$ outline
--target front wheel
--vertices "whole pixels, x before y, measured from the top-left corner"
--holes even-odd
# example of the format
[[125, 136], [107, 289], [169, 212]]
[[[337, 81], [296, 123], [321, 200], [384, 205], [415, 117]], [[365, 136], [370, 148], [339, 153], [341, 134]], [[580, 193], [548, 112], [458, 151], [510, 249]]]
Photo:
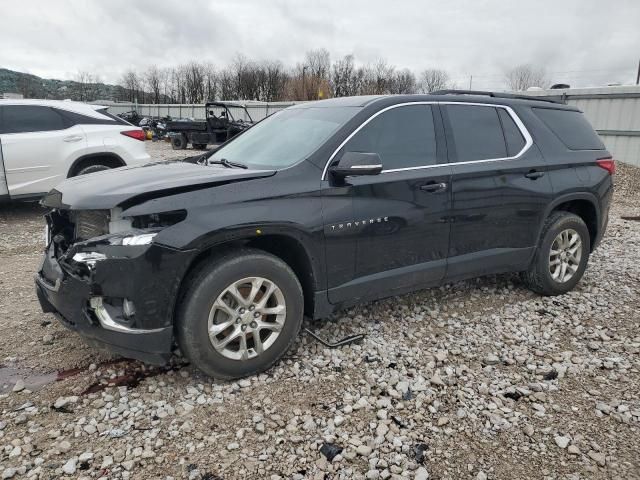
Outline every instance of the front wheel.
[[186, 290], [178, 309], [176, 332], [181, 351], [196, 367], [212, 377], [223, 379], [233, 379], [255, 374], [268, 369], [286, 353], [299, 333], [303, 318], [303, 296], [301, 286], [294, 272], [279, 258], [258, 250], [246, 249], [224, 255], [203, 265], [191, 276], [186, 285]]
[[582, 277], [586, 268], [590, 251], [590, 238], [588, 228], [582, 219], [576, 215], [568, 212], [560, 211], [551, 213], [544, 225], [535, 258], [529, 270], [523, 272], [522, 277], [526, 285], [532, 290], [543, 295], [560, 295], [573, 289]]

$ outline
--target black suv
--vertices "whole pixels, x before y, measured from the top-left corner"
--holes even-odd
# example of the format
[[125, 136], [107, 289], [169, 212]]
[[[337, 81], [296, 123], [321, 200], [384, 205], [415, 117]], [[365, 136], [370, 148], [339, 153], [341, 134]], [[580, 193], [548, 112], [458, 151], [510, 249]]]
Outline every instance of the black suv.
[[430, 95], [349, 97], [296, 105], [267, 118], [194, 163], [175, 161], [109, 171], [67, 180], [46, 196], [48, 237], [42, 266], [36, 278], [38, 296], [44, 312], [54, 312], [68, 328], [123, 355], [154, 363], [166, 362], [175, 343], [198, 368], [217, 378], [235, 378], [266, 370], [287, 351], [301, 328], [303, 317], [324, 318], [339, 308], [471, 277], [504, 272], [521, 272], [526, 285], [542, 295], [557, 295], [571, 290], [583, 276], [589, 255], [601, 240], [607, 224], [615, 166], [610, 154], [580, 111], [560, 103], [484, 92], [442, 92]]

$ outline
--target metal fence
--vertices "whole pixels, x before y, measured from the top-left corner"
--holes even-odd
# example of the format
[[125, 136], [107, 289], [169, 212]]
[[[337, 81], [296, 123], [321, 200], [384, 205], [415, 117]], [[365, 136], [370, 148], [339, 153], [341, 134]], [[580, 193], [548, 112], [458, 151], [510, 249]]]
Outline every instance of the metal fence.
[[527, 91], [526, 95], [545, 96], [562, 96], [569, 105], [575, 106], [582, 110], [598, 133], [609, 150], [617, 160], [640, 167], [640, 86], [614, 86], [608, 87], [557, 90]]
[[[169, 116], [176, 119], [185, 118], [197, 120], [201, 120], [205, 118], [205, 104], [146, 104], [124, 103], [108, 104], [108, 111], [115, 115], [134, 110], [138, 112], [141, 116], [160, 117]], [[251, 102], [246, 104], [247, 110], [253, 121], [258, 121], [277, 111], [281, 110], [289, 106], [293, 105], [298, 102], [287, 102], [255, 103]], [[235, 119], [249, 120], [243, 108], [235, 107], [230, 107], [230, 110]], [[216, 115], [220, 114], [222, 109], [218, 108], [213, 108]]]

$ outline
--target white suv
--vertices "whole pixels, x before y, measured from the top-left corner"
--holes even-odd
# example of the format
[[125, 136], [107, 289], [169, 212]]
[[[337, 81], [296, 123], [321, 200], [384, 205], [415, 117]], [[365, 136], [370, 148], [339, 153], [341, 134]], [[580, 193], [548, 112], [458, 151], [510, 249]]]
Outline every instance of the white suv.
[[147, 163], [150, 159], [144, 144], [145, 135], [144, 131], [107, 112], [106, 107], [68, 101], [30, 100], [0, 100], [0, 199], [38, 198], [66, 178], [115, 167]]

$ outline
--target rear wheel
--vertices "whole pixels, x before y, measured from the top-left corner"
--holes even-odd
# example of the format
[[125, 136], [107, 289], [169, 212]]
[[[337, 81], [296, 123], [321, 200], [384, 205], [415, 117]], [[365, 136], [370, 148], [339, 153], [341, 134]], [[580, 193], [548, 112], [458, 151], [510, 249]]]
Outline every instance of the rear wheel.
[[193, 274], [187, 284], [185, 294], [178, 308], [177, 325], [177, 338], [181, 350], [194, 365], [207, 374], [215, 378], [234, 379], [261, 372], [272, 366], [290, 348], [300, 329], [303, 317], [303, 296], [301, 287], [293, 271], [282, 261], [276, 257], [261, 251], [248, 249], [229, 253], [204, 265]]
[[207, 145], [208, 144], [203, 144], [197, 143], [199, 144], [193, 144], [193, 148], [195, 149], [202, 150], [206, 149]]
[[527, 286], [532, 290], [543, 295], [557, 295], [565, 293], [573, 289], [582, 277], [586, 268], [590, 251], [590, 238], [588, 228], [582, 219], [576, 215], [568, 212], [559, 211], [551, 214], [545, 223], [537, 250], [535, 258], [529, 270], [523, 273], [522, 277]]
[[93, 164], [82, 168], [76, 173], [76, 177], [77, 176], [93, 173], [110, 169], [112, 167], [102, 164]]
[[181, 135], [175, 135], [171, 137], [171, 141], [172, 147], [175, 150], [179, 150], [186, 149], [188, 144], [187, 137], [183, 134], [179, 134]]

